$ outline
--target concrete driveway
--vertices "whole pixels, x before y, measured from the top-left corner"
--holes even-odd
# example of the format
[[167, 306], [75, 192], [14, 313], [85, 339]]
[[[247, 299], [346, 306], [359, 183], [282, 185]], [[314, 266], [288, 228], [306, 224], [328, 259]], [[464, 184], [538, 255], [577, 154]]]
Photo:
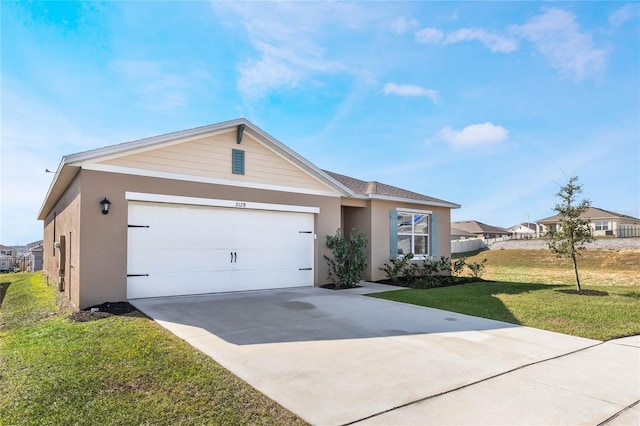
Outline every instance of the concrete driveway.
[[[133, 305], [176, 335], [211, 357], [251, 385], [310, 423], [319, 425], [358, 424], [592, 424], [639, 424], [640, 417], [640, 336], [605, 343], [501, 322], [362, 296], [349, 291], [332, 291], [316, 287], [252, 292], [130, 300]], [[368, 292], [367, 287], [354, 292]]]

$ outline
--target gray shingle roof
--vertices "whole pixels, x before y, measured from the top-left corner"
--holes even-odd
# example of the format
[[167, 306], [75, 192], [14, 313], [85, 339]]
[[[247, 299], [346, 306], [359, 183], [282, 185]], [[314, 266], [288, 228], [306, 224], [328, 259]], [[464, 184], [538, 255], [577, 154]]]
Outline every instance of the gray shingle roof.
[[470, 233], [477, 234], [508, 234], [511, 232], [506, 229], [485, 224], [481, 222], [473, 220], [475, 221], [459, 221], [451, 222], [452, 229], [453, 228], [459, 229]]
[[[613, 212], [595, 207], [590, 207], [579, 217], [586, 219], [601, 219], [618, 218], [622, 218], [632, 220], [640, 221], [640, 219], [630, 216]], [[556, 222], [560, 221], [560, 215], [554, 215], [552, 216], [536, 221], [540, 223], [551, 222]]]
[[443, 204], [459, 207], [459, 205], [440, 199], [428, 196], [400, 188], [375, 181], [365, 181], [325, 170], [322, 170], [327, 174], [357, 194], [362, 195], [391, 197], [430, 203]]

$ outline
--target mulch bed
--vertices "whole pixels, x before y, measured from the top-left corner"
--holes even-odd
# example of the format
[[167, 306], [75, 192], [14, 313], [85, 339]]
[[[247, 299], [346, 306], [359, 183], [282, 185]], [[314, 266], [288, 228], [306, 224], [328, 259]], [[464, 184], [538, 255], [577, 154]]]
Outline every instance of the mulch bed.
[[138, 311], [135, 307], [127, 302], [106, 302], [102, 304], [89, 307], [79, 311], [73, 312], [70, 316], [70, 320], [76, 322], [85, 322], [109, 317], [113, 315], [123, 315]]
[[562, 293], [579, 295], [588, 296], [608, 296], [608, 293], [604, 291], [592, 290], [556, 290], [557, 291]]
[[389, 279], [378, 280], [377, 283], [409, 288], [418, 289], [424, 289], [445, 287], [480, 282], [491, 282], [491, 281], [478, 278], [466, 277], [461, 277], [443, 276], [436, 279], [422, 283], [422, 284], [418, 281], [406, 281], [400, 278], [395, 282]]
[[322, 288], [334, 290], [343, 290], [353, 288], [357, 288], [362, 287], [358, 285], [351, 287], [338, 287], [334, 284], [328, 284], [320, 286]]

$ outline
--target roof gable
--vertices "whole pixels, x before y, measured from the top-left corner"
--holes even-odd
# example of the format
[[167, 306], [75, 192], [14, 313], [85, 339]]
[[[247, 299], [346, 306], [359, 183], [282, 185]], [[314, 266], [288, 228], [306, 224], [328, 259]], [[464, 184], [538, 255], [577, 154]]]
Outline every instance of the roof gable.
[[[237, 132], [235, 127], [224, 131], [179, 143], [154, 147], [133, 153], [124, 153], [95, 163], [107, 168], [120, 169], [135, 169], [166, 173], [168, 177], [172, 175], [195, 176], [222, 181], [226, 180], [238, 183], [250, 182], [287, 188], [291, 187], [315, 191], [319, 193], [328, 192], [336, 193], [335, 189], [293, 161], [287, 159], [249, 132], [244, 132], [241, 143], [237, 144]], [[242, 173], [234, 173], [232, 166], [232, 154], [233, 150], [243, 153], [246, 160]]]
[[[203, 182], [247, 186], [249, 182], [260, 182], [263, 189], [288, 190], [304, 189], [320, 195], [351, 196], [352, 192], [346, 187], [286, 146], [247, 120], [242, 118], [225, 122], [114, 145], [74, 154], [63, 157], [38, 215], [38, 219], [43, 220], [52, 208], [81, 168], [133, 174], [151, 173], [156, 176], [186, 180], [192, 176]], [[209, 160], [215, 160], [215, 148], [223, 143], [228, 145], [226, 154], [231, 155], [231, 146], [238, 149], [250, 149], [255, 156], [248, 156], [255, 166], [253, 175], [232, 175], [230, 160], [224, 164], [228, 171], [222, 172], [221, 163], [206, 165], [202, 160], [203, 152], [197, 151], [202, 148]], [[280, 170], [280, 175], [274, 179], [268, 176], [268, 169], [274, 166]]]

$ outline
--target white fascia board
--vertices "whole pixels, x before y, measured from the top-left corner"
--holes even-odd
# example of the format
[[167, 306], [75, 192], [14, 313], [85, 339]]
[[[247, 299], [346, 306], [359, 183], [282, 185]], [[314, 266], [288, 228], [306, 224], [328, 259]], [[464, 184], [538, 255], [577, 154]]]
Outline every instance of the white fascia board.
[[244, 118], [238, 119], [201, 127], [133, 141], [70, 155], [65, 157], [67, 164], [72, 164], [103, 161], [111, 159], [146, 151], [149, 147], [160, 147], [169, 146], [190, 141], [201, 137], [223, 133], [233, 129], [242, 124], [246, 126], [245, 133], [265, 146], [310, 174], [324, 184], [334, 188], [344, 196], [354, 195], [351, 190], [337, 181], [307, 160]]
[[137, 201], [163, 203], [204, 206], [233, 208], [240, 209], [263, 210], [290, 212], [309, 213], [318, 214], [320, 211], [320, 207], [287, 205], [253, 202], [237, 200], [214, 199], [194, 197], [149, 193], [129, 192], [128, 190], [125, 194], [125, 199], [129, 201]]
[[367, 198], [376, 199], [390, 201], [406, 203], [418, 204], [430, 206], [445, 207], [453, 209], [461, 208], [461, 205], [453, 203], [434, 201], [419, 200], [406, 198], [388, 196], [378, 195], [371, 195]]
[[44, 220], [55, 204], [63, 193], [66, 188], [76, 175], [79, 170], [79, 167], [70, 167], [66, 162], [66, 157], [63, 157], [56, 171], [49, 187], [37, 216], [38, 220]]
[[323, 196], [330, 197], [339, 197], [342, 195], [337, 192], [325, 191], [296, 187], [291, 187], [234, 180], [182, 174], [151, 170], [91, 163], [82, 163], [82, 169], [89, 170], [130, 175], [168, 179], [183, 181], [203, 183], [265, 190]]
[[241, 124], [249, 124], [244, 118], [225, 122], [166, 134], [118, 144], [73, 154], [65, 157], [68, 164], [90, 161], [88, 160], [101, 161], [143, 151], [152, 146], [157, 147], [174, 145], [172, 144], [182, 143], [198, 137], [209, 134], [217, 134], [225, 132]]

